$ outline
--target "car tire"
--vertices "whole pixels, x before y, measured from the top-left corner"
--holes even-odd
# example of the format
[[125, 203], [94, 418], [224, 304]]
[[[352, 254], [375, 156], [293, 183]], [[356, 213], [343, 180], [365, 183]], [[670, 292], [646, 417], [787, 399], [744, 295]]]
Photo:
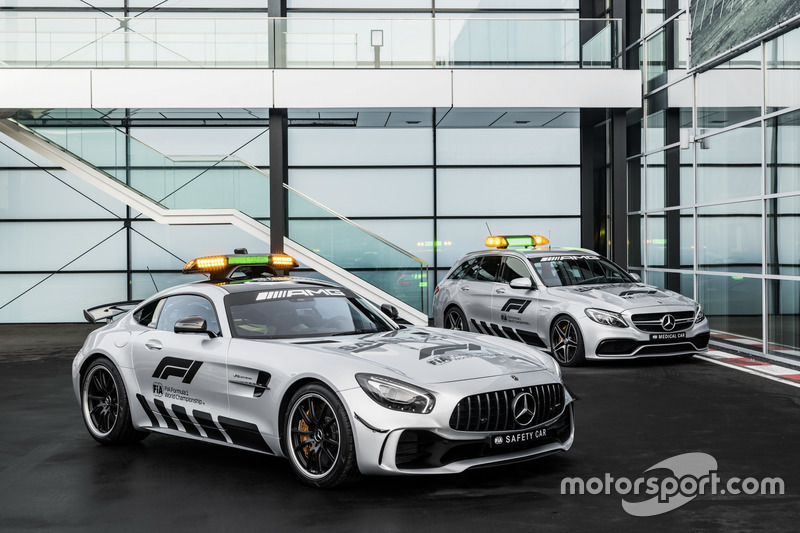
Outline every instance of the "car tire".
[[84, 422], [90, 434], [96, 441], [106, 445], [126, 444], [138, 441], [148, 436], [149, 432], [139, 431], [133, 426], [127, 392], [121, 375], [116, 367], [109, 359], [99, 358], [92, 362], [85, 372], [81, 382], [81, 404]]
[[444, 328], [447, 329], [459, 331], [469, 331], [469, 328], [466, 317], [462, 310], [456, 306], [452, 306], [447, 308], [444, 314], [443, 323]]
[[550, 350], [552, 355], [560, 365], [569, 367], [582, 365], [585, 360], [585, 348], [581, 332], [577, 324], [570, 316], [563, 315], [556, 318], [551, 325], [550, 334]]
[[352, 427], [346, 411], [342, 403], [332, 391], [320, 383], [311, 383], [300, 388], [291, 398], [285, 418], [285, 450], [293, 470], [304, 483], [319, 488], [329, 488], [349, 482], [359, 477]]

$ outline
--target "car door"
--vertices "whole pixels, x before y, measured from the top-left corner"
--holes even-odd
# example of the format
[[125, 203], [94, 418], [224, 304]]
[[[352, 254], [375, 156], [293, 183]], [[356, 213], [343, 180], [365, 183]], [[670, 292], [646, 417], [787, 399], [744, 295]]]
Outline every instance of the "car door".
[[[493, 289], [492, 298], [492, 318], [494, 326], [501, 331], [503, 336], [537, 346], [544, 347], [536, 321], [539, 304], [538, 297], [538, 289], [526, 261], [514, 256], [506, 256], [498, 280]], [[531, 280], [531, 288], [514, 288], [510, 286], [511, 281], [519, 278]]]
[[473, 279], [465, 282], [460, 288], [463, 293], [464, 311], [470, 326], [469, 330], [496, 335], [491, 326], [492, 318], [491, 301], [494, 287], [498, 280], [502, 264], [502, 255], [488, 255], [483, 257], [475, 264]]
[[[217, 424], [217, 417], [227, 415], [228, 405], [225, 365], [230, 338], [221, 337], [218, 317], [213, 303], [201, 295], [174, 295], [154, 303], [149, 317], [140, 322], [148, 328], [133, 340], [133, 361], [135, 374], [140, 390], [138, 401], [147, 413], [153, 426], [166, 428], [214, 440], [227, 441]], [[176, 321], [190, 316], [201, 316], [206, 320], [207, 330], [213, 333], [176, 333], [174, 329]]]

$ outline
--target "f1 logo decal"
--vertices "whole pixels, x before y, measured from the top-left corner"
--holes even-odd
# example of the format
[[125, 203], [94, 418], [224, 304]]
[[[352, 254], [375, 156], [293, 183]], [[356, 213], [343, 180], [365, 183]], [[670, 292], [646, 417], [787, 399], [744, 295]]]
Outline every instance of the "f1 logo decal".
[[203, 361], [195, 361], [173, 357], [165, 357], [160, 362], [156, 368], [152, 377], [158, 379], [167, 379], [172, 376], [176, 376], [182, 379], [182, 383], [190, 383], [202, 365]]
[[528, 306], [531, 302], [530, 300], [514, 299], [509, 299], [503, 306], [501, 310], [503, 312], [509, 312], [516, 311], [521, 314]]

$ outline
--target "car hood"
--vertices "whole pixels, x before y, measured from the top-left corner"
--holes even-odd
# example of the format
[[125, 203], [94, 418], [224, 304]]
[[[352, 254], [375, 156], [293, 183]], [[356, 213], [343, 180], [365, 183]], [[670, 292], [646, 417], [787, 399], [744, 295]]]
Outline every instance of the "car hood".
[[694, 307], [694, 301], [680, 294], [671, 291], [640, 283], [624, 283], [620, 284], [594, 285], [562, 287], [553, 287], [546, 289], [550, 295], [559, 300], [569, 300], [591, 305], [603, 305], [607, 308], [614, 305], [618, 311], [648, 307], [679, 306]]
[[532, 349], [511, 341], [495, 340], [490, 337], [469, 333], [414, 327], [390, 332], [346, 337], [331, 337], [291, 342], [296, 345], [302, 343], [305, 348], [311, 347], [340, 355], [356, 358], [374, 368], [376, 373], [388, 370], [401, 375], [416, 383], [427, 384], [483, 378], [549, 369]]

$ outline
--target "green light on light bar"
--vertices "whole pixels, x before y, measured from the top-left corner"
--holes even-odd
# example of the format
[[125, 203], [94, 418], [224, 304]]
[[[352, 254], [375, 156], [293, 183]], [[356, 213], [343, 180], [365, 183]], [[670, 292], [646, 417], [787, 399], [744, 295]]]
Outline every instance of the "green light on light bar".
[[732, 279], [735, 280], [740, 281], [738, 280], [742, 280], [745, 278], [742, 276], [732, 276]]
[[420, 282], [419, 285], [421, 287], [428, 287], [428, 283], [426, 282]]
[[228, 265], [264, 264], [270, 264], [270, 256], [229, 256], [228, 259]]
[[509, 247], [520, 246], [534, 246], [535, 244], [534, 239], [529, 236], [525, 236], [521, 237], [506, 237]]

